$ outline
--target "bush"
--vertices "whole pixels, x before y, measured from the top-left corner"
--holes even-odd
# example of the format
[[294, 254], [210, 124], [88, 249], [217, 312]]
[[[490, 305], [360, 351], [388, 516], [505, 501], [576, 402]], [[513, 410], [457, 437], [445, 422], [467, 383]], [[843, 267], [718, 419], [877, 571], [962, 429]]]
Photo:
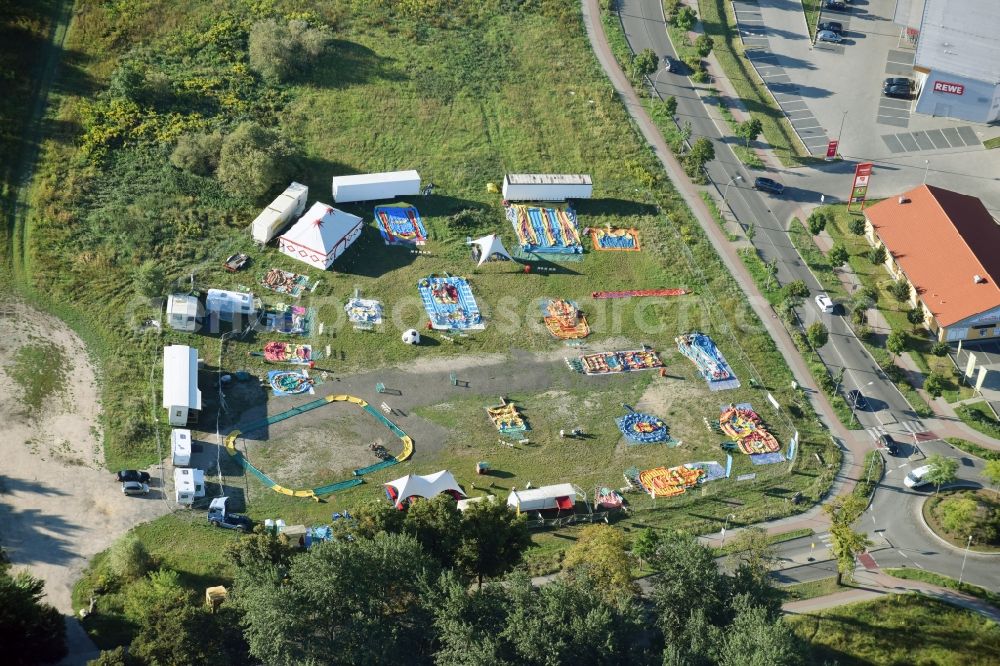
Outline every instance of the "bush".
[[871, 286], [864, 286], [855, 294], [855, 302], [869, 308], [874, 306], [878, 303], [879, 293], [877, 289]]
[[936, 398], [941, 396], [943, 392], [947, 387], [950, 382], [949, 379], [937, 373], [932, 373], [927, 376], [924, 382], [924, 389], [931, 395]]
[[850, 256], [848, 250], [843, 246], [836, 243], [831, 249], [827, 257], [832, 267], [839, 267], [848, 263]]
[[217, 132], [210, 134], [201, 133], [184, 135], [178, 141], [170, 156], [170, 163], [175, 167], [200, 176], [208, 176], [215, 172], [218, 166], [223, 139], [221, 134]]
[[807, 338], [814, 349], [818, 349], [822, 347], [827, 343], [829, 336], [828, 330], [824, 324], [820, 322], [815, 322], [807, 328]]
[[886, 340], [886, 349], [892, 353], [898, 355], [905, 351], [907, 347], [907, 340], [904, 334], [899, 331], [893, 331], [888, 336]]
[[862, 325], [858, 330], [857, 333], [858, 338], [864, 342], [870, 342], [874, 337], [874, 331], [870, 327]]
[[872, 264], [875, 265], [883, 264], [887, 258], [886, 250], [884, 245], [879, 245], [879, 246], [872, 248], [867, 255]]
[[849, 223], [849, 229], [852, 234], [860, 236], [865, 233], [865, 220], [860, 217], [852, 217]]
[[150, 298], [162, 296], [166, 288], [166, 276], [162, 263], [152, 260], [147, 260], [136, 269], [133, 276], [133, 282], [137, 291], [141, 294]]
[[805, 298], [809, 296], [809, 290], [803, 280], [795, 280], [785, 285], [784, 289], [786, 296], [791, 296], [799, 298]]
[[899, 383], [898, 382], [902, 381], [904, 377], [904, 373], [903, 369], [893, 363], [890, 363], [880, 367], [890, 381]]
[[911, 293], [911, 289], [907, 280], [901, 278], [888, 286], [887, 291], [893, 296], [895, 300], [901, 303], [905, 303], [910, 299]]
[[284, 164], [291, 151], [287, 145], [277, 134], [254, 123], [247, 122], [242, 124], [224, 140], [221, 151], [218, 170], [218, 179], [226, 190], [233, 194], [251, 198], [259, 198], [284, 176]]
[[304, 74], [316, 61], [325, 50], [330, 40], [329, 32], [323, 27], [310, 27], [305, 21], [294, 21], [284, 24], [272, 19], [257, 23], [251, 28], [248, 46], [250, 66], [265, 79], [276, 84]]
[[855, 307], [851, 312], [851, 320], [853, 324], [866, 328], [868, 331], [868, 337], [870, 340], [873, 336], [872, 330], [866, 326], [867, 322], [867, 316], [865, 308], [861, 307]]
[[970, 533], [974, 529], [979, 507], [978, 502], [966, 496], [944, 498], [938, 505], [937, 509], [940, 514], [942, 525], [949, 531], [965, 535]]
[[712, 38], [706, 34], [701, 34], [695, 41], [695, 47], [700, 56], [707, 57], [710, 53], [714, 45]]
[[677, 98], [673, 96], [669, 96], [663, 100], [663, 112], [669, 116], [670, 118], [674, 118], [676, 116], [677, 108]]
[[687, 32], [691, 30], [697, 20], [696, 14], [692, 8], [685, 6], [680, 9], [673, 17], [673, 24], [680, 30]]
[[633, 68], [637, 76], [647, 76], [653, 74], [657, 69], [659, 62], [659, 58], [652, 49], [646, 48], [636, 55], [633, 61]]
[[943, 357], [947, 355], [949, 350], [949, 345], [945, 342], [937, 342], [931, 347], [931, 351], [934, 355], [939, 357]]
[[810, 234], [815, 235], [813, 236], [820, 234], [825, 229], [827, 222], [826, 214], [816, 211], [811, 214], [807, 220], [807, 224]]
[[110, 550], [107, 561], [110, 573], [120, 581], [132, 581], [140, 579], [147, 571], [150, 565], [150, 557], [144, 545], [134, 533], [130, 531], [113, 544]]

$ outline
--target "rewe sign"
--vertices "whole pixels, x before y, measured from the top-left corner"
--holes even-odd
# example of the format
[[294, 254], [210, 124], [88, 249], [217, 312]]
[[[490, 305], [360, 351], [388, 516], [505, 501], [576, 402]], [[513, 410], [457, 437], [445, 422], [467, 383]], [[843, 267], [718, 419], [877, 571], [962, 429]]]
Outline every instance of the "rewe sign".
[[942, 81], [935, 81], [933, 85], [933, 90], [936, 92], [941, 92], [951, 94], [960, 95], [964, 95], [964, 85]]

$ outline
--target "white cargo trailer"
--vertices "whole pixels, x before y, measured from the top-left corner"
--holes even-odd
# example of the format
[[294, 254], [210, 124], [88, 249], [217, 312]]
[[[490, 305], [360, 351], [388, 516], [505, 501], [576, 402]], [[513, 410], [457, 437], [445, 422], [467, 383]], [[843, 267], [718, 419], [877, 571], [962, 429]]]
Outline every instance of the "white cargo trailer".
[[590, 175], [582, 174], [506, 174], [504, 178], [502, 192], [505, 200], [516, 201], [564, 201], [568, 199], [589, 199], [592, 195], [592, 181]]
[[420, 176], [416, 170], [363, 174], [332, 177], [332, 194], [336, 203], [390, 199], [401, 196], [411, 196], [420, 194]]
[[295, 217], [300, 216], [305, 209], [308, 196], [308, 187], [293, 181], [286, 190], [273, 201], [252, 223], [252, 237], [254, 241], [262, 245], [267, 243], [276, 235]]
[[173, 428], [171, 434], [172, 464], [176, 467], [185, 467], [190, 465], [192, 449], [191, 431], [188, 429]]
[[202, 396], [198, 386], [198, 358], [196, 349], [183, 345], [172, 345], [164, 347], [163, 364], [163, 396], [162, 407], [168, 410], [168, 425], [183, 427], [197, 421], [202, 405]]

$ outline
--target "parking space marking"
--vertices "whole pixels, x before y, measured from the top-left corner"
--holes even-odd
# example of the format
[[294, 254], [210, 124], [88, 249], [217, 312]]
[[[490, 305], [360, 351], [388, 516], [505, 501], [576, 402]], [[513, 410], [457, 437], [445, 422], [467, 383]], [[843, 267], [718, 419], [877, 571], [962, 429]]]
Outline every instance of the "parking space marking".
[[844, 48], [843, 46], [826, 42], [816, 42], [814, 45], [814, 49], [826, 51], [838, 54], [844, 54]]
[[898, 153], [905, 152], [905, 149], [899, 141], [896, 135], [891, 134], [889, 135], [883, 135], [882, 138], [884, 142], [892, 153]]
[[916, 141], [921, 150], [931, 150], [935, 148], [932, 142], [927, 136], [925, 132], [921, 131], [917, 131], [912, 133], [912, 135]]
[[914, 60], [914, 53], [909, 51], [905, 51], [890, 49], [887, 55], [887, 59], [891, 61], [912, 64]]
[[912, 65], [907, 65], [892, 63], [887, 63], [885, 70], [885, 73], [893, 76], [904, 76], [912, 74]]
[[974, 146], [982, 143], [971, 126], [962, 126], [957, 129], [958, 133], [965, 142], [967, 146]]
[[[908, 119], [903, 119], [885, 116], [877, 116], [876, 121], [879, 124], [904, 128], [908, 127]], [[900, 151], [905, 150], [900, 145]], [[888, 136], [894, 136], [893, 134]]]
[[909, 110], [911, 106], [911, 102], [908, 100], [904, 100], [886, 97], [882, 97], [879, 105], [892, 108]]
[[948, 142], [940, 129], [927, 130], [927, 135], [934, 145], [935, 149], [945, 149], [950, 147]]
[[908, 120], [909, 114], [907, 110], [888, 107], [880, 107], [877, 115], [882, 116], [892, 117], [904, 120]]
[[945, 137], [948, 140], [952, 147], [960, 147], [964, 146], [964, 142], [961, 138], [957, 129], [950, 127], [942, 130]]
[[902, 134], [898, 134], [896, 135], [899, 140], [906, 150], [911, 151], [915, 151], [919, 150], [919, 147], [912, 135], [908, 133], [904, 133]]

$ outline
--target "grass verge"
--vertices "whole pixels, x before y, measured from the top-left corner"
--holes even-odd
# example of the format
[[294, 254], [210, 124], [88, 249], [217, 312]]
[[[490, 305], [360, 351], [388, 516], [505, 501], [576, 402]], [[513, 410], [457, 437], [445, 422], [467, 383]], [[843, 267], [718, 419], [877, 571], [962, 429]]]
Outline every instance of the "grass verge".
[[959, 405], [955, 408], [956, 413], [964, 423], [976, 430], [993, 438], [1000, 439], [1000, 421], [998, 421], [989, 406], [984, 400], [976, 402]]
[[801, 0], [806, 25], [809, 32], [810, 39], [814, 39], [819, 19], [822, 0]]
[[795, 633], [810, 644], [810, 658], [807, 663], [872, 664], [947, 664], [951, 666], [973, 666], [993, 663], [996, 647], [1000, 642], [1000, 625], [974, 612], [952, 606], [942, 601], [915, 594], [894, 595], [808, 614], [786, 617]]
[[781, 586], [777, 587], [781, 594], [784, 603], [790, 602], [807, 600], [838, 593], [844, 591], [852, 586], [838, 584], [835, 576], [831, 577], [802, 583]]
[[1000, 609], [1000, 594], [981, 587], [963, 582], [961, 583], [953, 578], [926, 570], [911, 568], [890, 568], [883, 571], [888, 574], [897, 578], [921, 581], [962, 592], [978, 598]]
[[972, 455], [979, 457], [985, 460], [1000, 460], [1000, 451], [986, 448], [974, 442], [959, 438], [950, 437], [944, 439], [947, 443], [954, 447]]
[[[1000, 495], [991, 490], [981, 489], [955, 489], [940, 492], [933, 495], [924, 502], [922, 508], [923, 517], [928, 527], [939, 537], [958, 549], [969, 548], [972, 552], [993, 553], [1000, 553], [997, 524], [1000, 519]], [[946, 525], [947, 514], [945, 507], [956, 499], [970, 499], [976, 502], [979, 507], [970, 519], [966, 520], [960, 527], [953, 525], [956, 529], [950, 529]], [[973, 537], [970, 544], [968, 537], [971, 533]]]
[[994, 137], [994, 138], [987, 140], [983, 142], [985, 149], [994, 149], [1000, 147], [1000, 137]]
[[[772, 545], [810, 536], [814, 534], [813, 528], [801, 528], [794, 530], [768, 535], [767, 540], [768, 544]], [[732, 544], [728, 546], [713, 548], [713, 554], [716, 558], [731, 554], [736, 552], [736, 545]]]

